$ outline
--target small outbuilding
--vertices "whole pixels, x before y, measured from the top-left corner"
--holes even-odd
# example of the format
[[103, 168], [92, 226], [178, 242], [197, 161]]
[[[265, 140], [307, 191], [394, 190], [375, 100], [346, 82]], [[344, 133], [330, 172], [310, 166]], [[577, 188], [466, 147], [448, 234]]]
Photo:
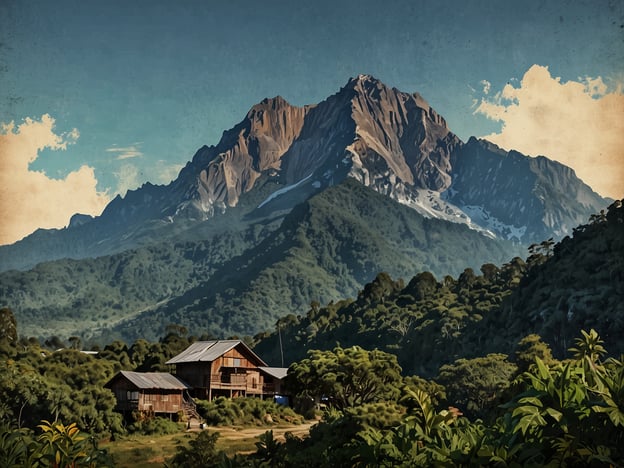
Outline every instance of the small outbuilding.
[[289, 368], [259, 366], [258, 368], [263, 376], [264, 378], [264, 392], [265, 396], [270, 396], [268, 395], [277, 396], [283, 394], [283, 382], [286, 376]]
[[190, 386], [179, 378], [168, 373], [149, 372], [145, 373], [126, 371], [120, 371], [108, 382], [104, 386], [113, 392], [117, 402], [115, 410], [126, 414], [136, 411], [149, 415], [167, 415], [171, 417], [181, 412], [189, 416], [194, 416], [196, 406], [188, 393]]

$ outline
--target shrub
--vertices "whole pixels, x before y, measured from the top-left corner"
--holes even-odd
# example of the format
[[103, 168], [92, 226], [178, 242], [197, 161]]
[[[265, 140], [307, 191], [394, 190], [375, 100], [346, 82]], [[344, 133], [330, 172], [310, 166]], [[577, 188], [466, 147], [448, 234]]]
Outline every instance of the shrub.
[[203, 431], [198, 434], [196, 438], [190, 441], [188, 447], [183, 445], [176, 448], [176, 454], [171, 460], [171, 467], [187, 467], [189, 468], [213, 466], [217, 465], [223, 458], [222, 453], [216, 450], [216, 443], [219, 436], [219, 432], [213, 432]]
[[197, 410], [200, 416], [205, 420], [208, 425], [216, 426], [225, 425], [269, 425], [273, 423], [283, 423], [298, 424], [303, 421], [303, 417], [292, 410], [291, 408], [279, 405], [272, 401], [255, 398], [239, 398], [229, 399], [220, 397], [212, 401], [200, 400], [197, 401]]
[[149, 435], [159, 435], [172, 434], [180, 431], [182, 428], [181, 424], [162, 417], [153, 418], [136, 421], [128, 427], [128, 432]]

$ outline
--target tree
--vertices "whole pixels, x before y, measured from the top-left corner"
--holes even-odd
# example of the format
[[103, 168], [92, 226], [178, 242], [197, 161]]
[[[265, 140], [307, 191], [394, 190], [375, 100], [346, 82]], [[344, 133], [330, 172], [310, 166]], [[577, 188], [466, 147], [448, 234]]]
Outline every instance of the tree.
[[396, 356], [378, 350], [368, 351], [358, 346], [344, 349], [338, 346], [332, 351], [312, 350], [308, 352], [308, 358], [292, 365], [289, 369], [287, 379], [287, 385], [299, 399], [314, 399], [326, 397], [332, 405], [340, 409], [361, 405], [365, 403], [395, 399], [399, 394], [399, 389], [402, 383], [401, 372]]
[[201, 431], [195, 439], [191, 440], [188, 447], [183, 445], [176, 448], [176, 454], [170, 462], [170, 466], [174, 467], [195, 468], [199, 468], [211, 466], [216, 466], [223, 458], [222, 454], [216, 450], [216, 443], [219, 437], [219, 433], [215, 432]]
[[485, 357], [480, 357], [472, 359], [460, 359], [451, 364], [441, 366], [437, 381], [445, 386], [448, 400], [459, 407], [466, 414], [479, 417], [484, 417], [497, 406], [504, 391], [509, 387], [511, 377], [516, 371], [516, 365], [507, 361], [507, 356], [503, 354], [489, 354]]
[[367, 301], [374, 302], [382, 302], [391, 295], [403, 289], [404, 285], [402, 281], [403, 280], [393, 281], [388, 273], [383, 272], [378, 274], [372, 282], [365, 285], [364, 289], [360, 292], [359, 297], [365, 298]]
[[429, 272], [423, 272], [418, 274], [413, 278], [405, 289], [404, 292], [413, 294], [414, 298], [417, 300], [427, 299], [428, 295], [435, 292], [439, 285], [434, 275]]
[[472, 268], [466, 268], [460, 275], [457, 282], [458, 282], [460, 288], [464, 288], [469, 289], [472, 287], [476, 280], [476, 276]]
[[70, 337], [69, 338], [70, 348], [76, 350], [81, 350], [82, 348], [82, 341], [80, 337], [76, 336], [72, 336]]
[[500, 273], [500, 269], [495, 265], [491, 263], [487, 263], [482, 265], [480, 269], [483, 274], [484, 278], [488, 281], [492, 282], [498, 279]]
[[18, 338], [17, 329], [17, 323], [13, 313], [11, 309], [6, 307], [0, 309], [0, 343], [7, 343], [12, 345], [16, 343]]
[[543, 342], [540, 336], [535, 334], [528, 335], [518, 342], [515, 353], [515, 362], [518, 367], [518, 372], [522, 373], [528, 370], [535, 362], [535, 358], [538, 357], [547, 365], [554, 363], [554, 359], [550, 347], [547, 343]]

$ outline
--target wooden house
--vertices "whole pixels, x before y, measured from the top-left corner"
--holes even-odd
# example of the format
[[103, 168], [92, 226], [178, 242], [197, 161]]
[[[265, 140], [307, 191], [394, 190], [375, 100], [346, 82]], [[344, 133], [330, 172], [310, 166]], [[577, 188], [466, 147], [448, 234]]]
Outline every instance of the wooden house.
[[178, 378], [168, 373], [160, 373], [154, 372], [144, 373], [125, 371], [120, 371], [108, 382], [104, 386], [112, 391], [115, 395], [117, 403], [115, 410], [126, 414], [137, 411], [147, 414], [158, 415], [167, 415], [171, 417], [181, 412], [191, 415], [195, 415], [195, 405], [188, 393], [190, 386]]
[[183, 352], [169, 360], [166, 364], [175, 366], [175, 375], [186, 382], [193, 388], [192, 392], [193, 396], [204, 399], [211, 399], [217, 396], [235, 397], [240, 396], [254, 396], [262, 398], [274, 394], [275, 390], [275, 377], [269, 372], [260, 369], [272, 369], [243, 342], [239, 340], [216, 340], [196, 342], [192, 344]]

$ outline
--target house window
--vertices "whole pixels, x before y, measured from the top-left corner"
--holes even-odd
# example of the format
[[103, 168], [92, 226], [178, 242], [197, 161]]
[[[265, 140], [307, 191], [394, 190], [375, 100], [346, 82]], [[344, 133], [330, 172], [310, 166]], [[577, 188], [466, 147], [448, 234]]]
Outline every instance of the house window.
[[138, 391], [128, 391], [127, 394], [127, 399], [130, 400], [137, 400], [139, 399], [139, 395]]
[[233, 361], [233, 367], [240, 367], [241, 365], [241, 359], [239, 358], [234, 358]]

